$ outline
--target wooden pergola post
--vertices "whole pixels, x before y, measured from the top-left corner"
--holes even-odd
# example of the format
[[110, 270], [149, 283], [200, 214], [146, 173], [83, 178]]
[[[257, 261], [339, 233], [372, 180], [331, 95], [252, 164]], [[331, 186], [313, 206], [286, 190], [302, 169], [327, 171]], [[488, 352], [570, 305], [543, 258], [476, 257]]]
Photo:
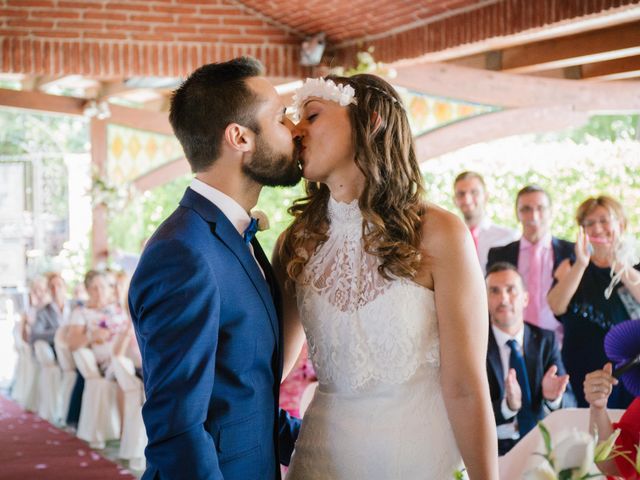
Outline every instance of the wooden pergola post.
[[[107, 229], [108, 221], [107, 217], [108, 213], [107, 206], [103, 204], [93, 205], [92, 218], [91, 247], [92, 249], [92, 267], [96, 265], [109, 257]], [[107, 156], [107, 121], [95, 118], [91, 118], [90, 129], [91, 153], [92, 175], [96, 175], [100, 178], [104, 178], [106, 174]]]

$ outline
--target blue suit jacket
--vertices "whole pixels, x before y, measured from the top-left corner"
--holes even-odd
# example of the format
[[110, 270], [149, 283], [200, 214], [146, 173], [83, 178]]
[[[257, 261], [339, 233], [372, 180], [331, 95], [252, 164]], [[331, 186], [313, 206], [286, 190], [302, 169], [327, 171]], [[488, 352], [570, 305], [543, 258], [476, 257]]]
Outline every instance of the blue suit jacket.
[[[520, 247], [520, 239], [504, 246], [498, 247], [494, 247], [489, 250], [486, 271], [495, 263], [502, 261], [510, 263], [518, 268], [518, 263]], [[555, 271], [559, 265], [564, 259], [572, 257], [574, 254], [575, 243], [554, 237], [552, 237], [553, 263], [553, 271]]]
[[217, 207], [191, 189], [187, 189], [178, 209], [161, 225], [146, 246], [132, 280], [129, 295], [130, 310], [143, 360], [143, 375], [147, 400], [142, 409], [149, 441], [146, 451], [148, 467], [142, 479], [280, 479], [279, 462], [287, 465], [300, 424], [278, 410], [278, 398], [282, 369], [282, 336], [278, 311], [279, 297], [269, 264], [257, 241], [253, 242], [255, 254], [266, 276], [266, 281], [243, 238]]
[[[547, 370], [554, 364], [558, 367], [557, 375], [562, 375], [566, 373], [553, 331], [543, 329], [525, 322], [524, 329], [523, 348], [527, 373], [529, 380], [532, 398], [532, 410], [537, 420], [543, 419], [549, 412], [543, 400], [542, 389], [542, 379]], [[502, 413], [501, 405], [505, 394], [504, 380], [506, 376], [502, 366], [499, 349], [492, 330], [490, 327], [487, 358], [487, 370], [492, 404], [497, 425], [513, 421], [515, 419], [505, 419]], [[575, 406], [574, 398], [569, 386], [563, 396], [561, 407]]]

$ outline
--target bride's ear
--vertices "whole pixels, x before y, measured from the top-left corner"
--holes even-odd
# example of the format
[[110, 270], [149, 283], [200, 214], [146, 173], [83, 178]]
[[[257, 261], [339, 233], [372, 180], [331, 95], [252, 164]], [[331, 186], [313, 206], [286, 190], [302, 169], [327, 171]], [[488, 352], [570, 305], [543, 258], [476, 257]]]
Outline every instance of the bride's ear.
[[230, 123], [226, 128], [224, 132], [224, 141], [233, 149], [245, 153], [253, 151], [255, 142], [255, 133], [248, 128], [236, 123]]
[[371, 115], [372, 131], [371, 129], [372, 135], [373, 135], [377, 134], [382, 124], [382, 119], [378, 112], [374, 111]]

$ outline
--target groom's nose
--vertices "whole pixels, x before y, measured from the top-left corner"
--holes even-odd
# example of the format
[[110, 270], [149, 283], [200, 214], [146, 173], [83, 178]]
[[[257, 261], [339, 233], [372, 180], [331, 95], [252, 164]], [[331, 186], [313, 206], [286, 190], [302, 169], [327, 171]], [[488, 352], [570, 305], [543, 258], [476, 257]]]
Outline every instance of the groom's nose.
[[285, 117], [283, 122], [286, 127], [292, 132], [292, 136], [294, 136], [293, 133], [294, 127], [295, 129], [295, 124], [287, 117]]

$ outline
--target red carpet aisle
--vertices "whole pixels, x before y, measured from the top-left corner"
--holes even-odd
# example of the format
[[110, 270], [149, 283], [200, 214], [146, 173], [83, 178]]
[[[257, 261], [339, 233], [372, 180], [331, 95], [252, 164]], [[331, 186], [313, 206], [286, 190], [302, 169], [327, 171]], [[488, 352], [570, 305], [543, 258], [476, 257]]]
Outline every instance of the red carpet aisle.
[[86, 480], [135, 479], [127, 470], [109, 461], [90, 449], [87, 444], [71, 435], [54, 427], [34, 414], [25, 411], [0, 394], [0, 480], [35, 480], [39, 479], [54, 480]]

